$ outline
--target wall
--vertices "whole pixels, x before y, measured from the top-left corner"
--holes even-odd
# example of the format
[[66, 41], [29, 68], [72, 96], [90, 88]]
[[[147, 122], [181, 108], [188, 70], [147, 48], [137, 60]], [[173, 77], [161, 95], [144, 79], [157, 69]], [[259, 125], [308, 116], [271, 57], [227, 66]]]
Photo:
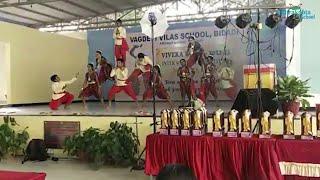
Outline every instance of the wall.
[[7, 44], [3, 42], [0, 42], [0, 65], [1, 63], [0, 70], [0, 104], [6, 104], [6, 98], [8, 82], [8, 75], [7, 77], [8, 71], [7, 73], [8, 65], [8, 58], [9, 48]]
[[[99, 128], [104, 130], [109, 129], [109, 124], [112, 122], [117, 121], [121, 123], [127, 123], [131, 127], [132, 127], [134, 132], [136, 132], [135, 123], [137, 119], [138, 125], [138, 133], [140, 144], [140, 153], [145, 146], [146, 141], [146, 137], [153, 132], [153, 128], [149, 125], [153, 122], [151, 117], [134, 117], [101, 117], [79, 116], [14, 116], [16, 121], [20, 126], [15, 128], [15, 130], [21, 130], [28, 126], [27, 132], [28, 131], [30, 135], [30, 140], [36, 138], [44, 139], [44, 121], [80, 121], [80, 130], [83, 131], [91, 127]], [[280, 119], [272, 119], [271, 124], [271, 130], [273, 134], [283, 134], [283, 121]], [[294, 126], [296, 135], [301, 135], [300, 121], [296, 119]], [[212, 118], [208, 118], [208, 126], [209, 132], [212, 132]], [[317, 121], [313, 120], [312, 126], [314, 135], [316, 133], [316, 122]], [[55, 150], [54, 153], [59, 156], [64, 156], [60, 150]], [[256, 122], [254, 119], [252, 122], [252, 126], [253, 128]], [[2, 122], [2, 118], [0, 115], [0, 125]], [[227, 124], [227, 119], [225, 119], [225, 124]]]
[[312, 14], [315, 14], [315, 19], [305, 19], [301, 24], [301, 50], [300, 48], [301, 54], [301, 74], [302, 78], [306, 79], [311, 78], [310, 81], [311, 91], [315, 96], [312, 101], [312, 104], [320, 102], [320, 73], [319, 69], [320, 65], [319, 54], [318, 56], [319, 49], [320, 35], [319, 37], [320, 29], [320, 14], [319, 10], [320, 6], [320, 1], [308, 0], [301, 0], [303, 9], [310, 10]]
[[[10, 47], [10, 70], [9, 76], [10, 85], [8, 88], [8, 104], [40, 103], [50, 101], [51, 97], [51, 83], [49, 80], [50, 75], [54, 73], [60, 74], [62, 78], [67, 80], [72, 78], [76, 72], [82, 72], [81, 78], [87, 63], [88, 52], [86, 41], [72, 38], [50, 33], [41, 32], [37, 30], [25, 27], [2, 22], [0, 24], [0, 41], [8, 43]], [[80, 79], [75, 84], [70, 86], [68, 90], [77, 94], [82, 84], [82, 79]]]

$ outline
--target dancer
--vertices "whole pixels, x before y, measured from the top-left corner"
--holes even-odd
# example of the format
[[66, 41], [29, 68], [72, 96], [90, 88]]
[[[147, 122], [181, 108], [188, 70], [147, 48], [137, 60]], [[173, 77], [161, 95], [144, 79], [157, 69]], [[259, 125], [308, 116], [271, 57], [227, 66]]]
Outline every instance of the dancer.
[[98, 100], [99, 99], [105, 109], [106, 107], [102, 96], [101, 89], [101, 85], [99, 82], [97, 73], [94, 71], [94, 67], [93, 64], [87, 64], [88, 72], [86, 73], [84, 82], [83, 87], [79, 95], [79, 98], [81, 98], [83, 102], [83, 106], [86, 110], [87, 108], [86, 103], [86, 99], [84, 99], [91, 96], [95, 96]]
[[214, 61], [213, 56], [209, 55], [207, 58], [207, 60], [205, 63], [205, 72], [204, 76], [201, 79], [200, 91], [200, 95], [199, 97], [202, 101], [206, 103], [207, 98], [210, 93], [215, 98], [213, 99], [217, 99], [218, 95], [215, 84], [216, 84], [216, 72], [217, 70], [215, 65], [214, 64], [213, 59]]
[[[185, 100], [185, 99], [186, 94], [190, 103], [192, 96], [195, 96], [195, 92], [194, 83], [190, 82], [192, 81], [191, 74], [190, 70], [186, 64], [185, 58], [180, 60], [180, 65], [181, 65], [178, 70], [177, 75], [180, 79], [179, 86], [180, 84], [180, 90], [182, 101], [182, 106], [184, 106]], [[194, 85], [191, 85], [192, 84]]]
[[123, 61], [124, 66], [125, 66], [126, 58], [126, 52], [129, 50], [128, 45], [126, 39], [126, 30], [123, 26], [122, 28], [122, 22], [119, 18], [116, 22], [116, 28], [114, 29], [113, 36], [115, 44], [114, 51], [116, 61], [117, 60], [119, 59]]
[[105, 57], [102, 56], [102, 52], [100, 51], [96, 51], [96, 70], [98, 74], [99, 85], [100, 84], [102, 85], [106, 80], [110, 78], [110, 73], [112, 69], [112, 68], [111, 64], [108, 63]]
[[196, 41], [194, 36], [189, 36], [188, 40], [189, 44], [188, 45], [188, 49], [187, 54], [189, 55], [189, 59], [187, 61], [187, 65], [190, 69], [198, 60], [198, 64], [201, 66], [202, 70], [203, 73], [204, 69], [204, 50], [201, 46], [201, 44], [197, 41]]
[[117, 61], [117, 67], [112, 70], [110, 76], [113, 77], [114, 77], [115, 81], [114, 85], [111, 88], [108, 95], [109, 102], [109, 106], [111, 106], [111, 99], [113, 99], [115, 94], [119, 93], [119, 92], [123, 91], [133, 99], [136, 103], [136, 104], [138, 108], [137, 98], [135, 93], [130, 82], [127, 82], [128, 74], [128, 69], [124, 66], [123, 62], [124, 61], [120, 59], [118, 60]]
[[145, 90], [148, 86], [149, 81], [150, 82], [151, 69], [153, 64], [152, 63], [151, 59], [147, 56], [146, 57], [143, 53], [139, 53], [138, 56], [137, 60], [135, 65], [136, 67], [129, 77], [128, 80], [129, 81], [133, 81], [137, 80], [140, 75], [144, 76], [143, 77], [143, 79]]
[[232, 60], [229, 60], [225, 59], [225, 63], [224, 67], [223, 67], [218, 70], [218, 74], [220, 83], [220, 87], [223, 89], [225, 93], [231, 100], [235, 100], [236, 96], [237, 91], [236, 93], [237, 88], [236, 84], [233, 79], [234, 79], [234, 75], [235, 73], [233, 69], [231, 68], [232, 64]]
[[52, 84], [52, 92], [53, 90], [52, 99], [50, 103], [49, 102], [49, 107], [53, 110], [58, 110], [59, 106], [62, 104], [64, 104], [64, 109], [67, 109], [72, 102], [74, 98], [74, 96], [70, 93], [66, 91], [67, 84], [68, 85], [73, 83], [76, 81], [79, 74], [80, 73], [77, 73], [74, 78], [73, 78], [69, 81], [61, 81], [60, 77], [59, 76], [55, 74], [50, 77], [50, 79], [53, 83]]
[[156, 89], [155, 94], [158, 98], [167, 100], [171, 108], [173, 107], [173, 105], [170, 96], [164, 87], [164, 86], [161, 79], [161, 74], [160, 67], [159, 65], [155, 65], [154, 68], [153, 78], [154, 78], [152, 82], [150, 82], [148, 88], [146, 88], [146, 90], [143, 95], [143, 107], [144, 107], [146, 100], [151, 99], [153, 96], [153, 88], [152, 84], [154, 81], [155, 91]]

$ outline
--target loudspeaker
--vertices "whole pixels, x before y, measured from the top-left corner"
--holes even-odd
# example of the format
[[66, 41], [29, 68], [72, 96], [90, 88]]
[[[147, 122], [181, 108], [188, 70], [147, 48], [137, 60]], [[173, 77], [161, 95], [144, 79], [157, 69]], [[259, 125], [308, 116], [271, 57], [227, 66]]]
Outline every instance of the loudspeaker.
[[[257, 89], [241, 89], [238, 94], [236, 99], [232, 107], [232, 109], [234, 109], [238, 111], [242, 114], [243, 113], [245, 109], [250, 109], [252, 114], [253, 119], [254, 118], [258, 118], [259, 117], [257, 113], [258, 102]], [[262, 102], [263, 112], [266, 111], [270, 112], [270, 116], [276, 114], [278, 107], [278, 102], [272, 99], [276, 98], [276, 94], [271, 90], [267, 88], [263, 88], [262, 90], [261, 88], [261, 96]]]

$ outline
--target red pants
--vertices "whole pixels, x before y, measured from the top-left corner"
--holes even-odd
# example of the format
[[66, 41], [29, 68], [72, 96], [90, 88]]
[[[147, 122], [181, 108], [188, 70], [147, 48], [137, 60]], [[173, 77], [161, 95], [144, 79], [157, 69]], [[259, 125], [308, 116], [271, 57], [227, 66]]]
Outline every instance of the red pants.
[[[156, 91], [156, 96], [161, 99], [169, 99], [169, 96], [162, 83], [161, 85], [160, 85], [157, 87], [155, 87]], [[150, 85], [149, 88], [146, 89], [143, 95], [143, 100], [151, 99], [153, 96], [153, 89]]]
[[75, 97], [71, 94], [67, 92], [66, 92], [64, 96], [56, 100], [52, 100], [49, 104], [49, 107], [53, 110], [57, 110], [61, 104], [70, 105], [72, 102], [74, 98]]
[[131, 84], [130, 83], [125, 86], [119, 86], [113, 85], [110, 90], [108, 95], [108, 99], [110, 100], [114, 98], [114, 95], [122, 91], [123, 91], [128, 95], [135, 101], [137, 100], [136, 94], [135, 93], [133, 89]]
[[105, 66], [102, 66], [100, 70], [100, 72], [98, 72], [98, 79], [100, 84], [103, 84], [107, 79], [106, 69]]
[[114, 53], [117, 61], [117, 59], [121, 59], [124, 61], [122, 61], [124, 64], [125, 66], [126, 58], [126, 53], [128, 50], [128, 45], [125, 39], [122, 39], [122, 45], [115, 45], [114, 49]]
[[181, 81], [180, 79], [180, 88], [181, 96], [184, 100], [185, 96], [186, 95], [187, 95], [189, 100], [193, 97], [195, 96], [195, 84], [193, 80], [190, 81], [190, 80]]
[[[140, 75], [144, 76], [143, 77], [143, 80], [145, 89], [147, 89], [147, 88], [149, 85], [150, 81], [151, 73], [150, 71], [146, 72], [143, 73], [140, 69], [134, 69], [134, 70], [129, 77], [127, 81], [128, 82], [135, 80], [137, 80]], [[151, 68], [151, 65], [147, 65], [150, 66]]]
[[215, 86], [215, 82], [214, 81], [210, 81], [206, 80], [205, 81], [201, 83], [200, 88], [200, 94], [199, 98], [205, 103], [208, 96], [210, 92], [211, 94], [214, 98], [217, 98], [217, 91]]
[[98, 85], [96, 84], [92, 84], [94, 85], [89, 85], [80, 92], [79, 97], [80, 98], [93, 96], [97, 98], [97, 99], [101, 99], [102, 95], [101, 97], [101, 90], [100, 92]]

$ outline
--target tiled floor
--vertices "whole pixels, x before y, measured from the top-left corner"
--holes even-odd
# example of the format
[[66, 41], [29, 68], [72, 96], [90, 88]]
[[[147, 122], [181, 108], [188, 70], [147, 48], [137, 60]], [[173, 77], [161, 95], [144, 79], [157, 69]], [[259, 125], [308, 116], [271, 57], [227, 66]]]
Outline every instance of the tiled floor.
[[[153, 107], [151, 102], [148, 102], [143, 110], [148, 113], [136, 113], [141, 110], [141, 108], [137, 108], [133, 102], [120, 102], [112, 103], [112, 107], [107, 110], [104, 109], [100, 103], [96, 102], [89, 102], [87, 111], [83, 108], [81, 103], [73, 103], [69, 110], [64, 110], [62, 106], [61, 109], [57, 111], [51, 111], [47, 105], [30, 105], [15, 107], [4, 107], [0, 108], [0, 115], [21, 115], [25, 116], [32, 115], [59, 115], [63, 116], [74, 115], [107, 116], [105, 115], [117, 116], [146, 115], [151, 117], [152, 113]], [[219, 108], [226, 111], [230, 110], [232, 103], [231, 101], [221, 101], [217, 102], [208, 102], [207, 107], [209, 114], [218, 109]], [[159, 115], [161, 109], [169, 108], [168, 103], [164, 102], [157, 102], [156, 105], [157, 115]], [[175, 106], [177, 107], [179, 106], [179, 102], [175, 102]]]
[[43, 162], [26, 162], [25, 164], [21, 164], [21, 161], [17, 159], [7, 159], [9, 160], [4, 160], [0, 162], [0, 169], [3, 170], [15, 171], [28, 172], [46, 172], [47, 176], [46, 180], [148, 180], [153, 179], [145, 175], [143, 171], [136, 171], [130, 172], [130, 168], [119, 168], [109, 167], [105, 166], [98, 170], [92, 170], [87, 163], [83, 163], [75, 160], [60, 160], [56, 162], [50, 160]]

